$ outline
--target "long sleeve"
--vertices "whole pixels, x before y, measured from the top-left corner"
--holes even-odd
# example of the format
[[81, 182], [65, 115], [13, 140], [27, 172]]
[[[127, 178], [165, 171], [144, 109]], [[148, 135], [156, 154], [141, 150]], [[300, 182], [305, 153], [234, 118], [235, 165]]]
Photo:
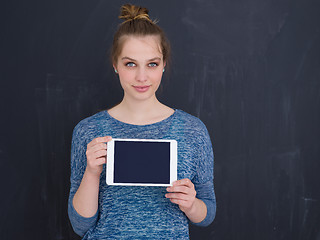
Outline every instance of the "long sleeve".
[[98, 212], [92, 217], [88, 218], [84, 217], [77, 213], [78, 212], [74, 209], [73, 202], [73, 198], [80, 185], [86, 166], [86, 141], [84, 132], [81, 126], [81, 121], [75, 128], [73, 132], [72, 140], [71, 153], [71, 173], [70, 180], [71, 184], [69, 197], [68, 204], [68, 213], [71, 224], [74, 230], [78, 235], [82, 236], [91, 228], [96, 224], [98, 217]]
[[198, 223], [193, 223], [194, 225], [201, 226], [207, 226], [212, 223], [215, 217], [216, 213], [216, 200], [214, 191], [213, 176], [213, 170], [214, 158], [211, 141], [206, 127], [202, 123], [202, 129], [198, 132], [198, 136], [196, 137], [196, 141], [195, 145], [196, 149], [194, 158], [198, 160], [197, 167], [196, 175], [193, 180], [197, 194], [197, 198], [203, 201], [206, 205], [207, 209], [207, 213], [206, 217], [202, 222]]

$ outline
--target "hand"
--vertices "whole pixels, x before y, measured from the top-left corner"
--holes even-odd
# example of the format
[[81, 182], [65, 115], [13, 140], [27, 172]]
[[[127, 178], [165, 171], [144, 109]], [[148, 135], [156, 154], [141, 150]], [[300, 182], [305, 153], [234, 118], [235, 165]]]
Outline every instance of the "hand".
[[87, 158], [87, 164], [86, 171], [89, 173], [96, 175], [100, 175], [103, 169], [103, 164], [107, 163], [106, 162], [107, 149], [107, 145], [106, 143], [110, 141], [112, 139], [109, 135], [104, 137], [99, 137], [92, 140], [87, 146], [86, 154]]
[[165, 196], [170, 199], [171, 202], [179, 205], [179, 208], [185, 213], [191, 212], [192, 209], [194, 205], [196, 198], [196, 192], [193, 184], [188, 178], [180, 180], [174, 182], [172, 186], [167, 188], [168, 193]]

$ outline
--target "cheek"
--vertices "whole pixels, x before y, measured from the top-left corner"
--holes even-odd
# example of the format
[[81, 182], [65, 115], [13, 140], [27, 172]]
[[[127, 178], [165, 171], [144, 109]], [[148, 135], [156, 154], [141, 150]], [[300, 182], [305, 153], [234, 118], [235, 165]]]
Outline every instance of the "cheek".
[[162, 77], [162, 72], [163, 74], [162, 70], [160, 70], [162, 71], [158, 70], [152, 73], [152, 77], [154, 80], [155, 81], [161, 81]]
[[160, 84], [162, 79], [163, 73], [162, 75], [162, 71], [161, 70], [157, 77], [158, 84]]
[[128, 83], [132, 81], [132, 73], [131, 73], [127, 71], [119, 71], [119, 79], [121, 84], [123, 84]]

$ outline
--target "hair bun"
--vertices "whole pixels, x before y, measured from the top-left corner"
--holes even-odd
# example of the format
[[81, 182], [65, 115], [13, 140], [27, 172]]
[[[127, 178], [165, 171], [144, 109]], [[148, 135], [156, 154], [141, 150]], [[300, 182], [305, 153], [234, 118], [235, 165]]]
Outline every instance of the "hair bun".
[[121, 12], [119, 18], [125, 20], [122, 24], [126, 22], [132, 21], [138, 19], [142, 20], [146, 20], [152, 23], [154, 23], [149, 17], [148, 12], [149, 12], [147, 8], [137, 6], [130, 4], [126, 4], [122, 6], [121, 7]]

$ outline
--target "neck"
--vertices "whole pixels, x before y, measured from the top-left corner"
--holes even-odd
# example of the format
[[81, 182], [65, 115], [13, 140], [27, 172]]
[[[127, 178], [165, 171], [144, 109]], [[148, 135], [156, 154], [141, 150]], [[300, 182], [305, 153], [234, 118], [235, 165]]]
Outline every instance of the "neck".
[[110, 115], [119, 120], [131, 124], [142, 125], [154, 123], [162, 120], [168, 117], [175, 111], [159, 102], [155, 96], [147, 100], [139, 101], [131, 99], [124, 97], [121, 103], [108, 111]]
[[147, 100], [140, 101], [136, 99], [131, 99], [125, 96], [122, 101], [118, 106], [120, 111], [121, 116], [123, 117], [124, 121], [131, 122], [137, 124], [146, 124], [155, 121], [160, 117], [163, 112], [164, 105], [158, 101], [158, 99], [154, 96]]
[[119, 105], [121, 108], [129, 114], [133, 116], [142, 116], [144, 117], [149, 114], [156, 111], [162, 105], [158, 100], [156, 97], [152, 98], [147, 101], [142, 101], [132, 100], [125, 97], [124, 97], [122, 101]]

